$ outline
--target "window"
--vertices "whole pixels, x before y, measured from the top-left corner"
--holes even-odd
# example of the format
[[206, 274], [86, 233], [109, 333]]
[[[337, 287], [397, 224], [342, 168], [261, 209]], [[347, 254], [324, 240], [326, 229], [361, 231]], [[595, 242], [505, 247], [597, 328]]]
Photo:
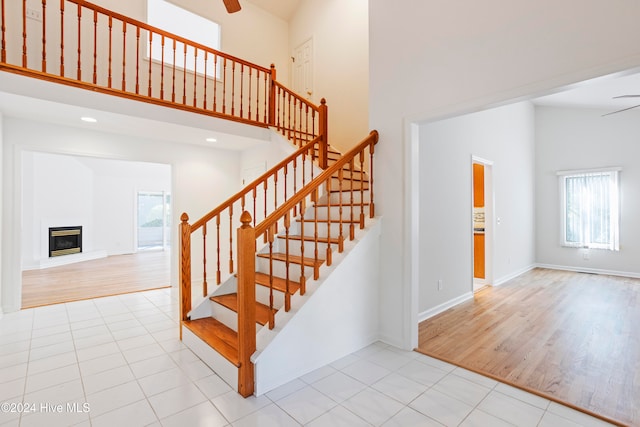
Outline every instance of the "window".
[[[216, 23], [172, 4], [164, 0], [147, 0], [147, 24], [216, 50], [220, 50], [220, 26]], [[147, 57], [149, 57], [149, 50], [151, 50], [151, 59], [159, 62], [164, 61], [164, 65], [173, 65], [174, 59], [174, 53], [173, 40], [165, 40], [164, 47], [164, 54], [160, 35], [154, 34], [150, 43], [147, 44]], [[186, 66], [187, 70], [204, 74], [204, 53], [199, 51], [196, 64], [194, 64], [194, 48], [187, 46], [186, 59]], [[183, 68], [185, 57], [184, 45], [176, 42], [175, 57], [175, 66]], [[213, 77], [214, 70], [213, 59], [210, 55], [206, 73]]]
[[618, 177], [620, 168], [610, 168], [606, 169], [559, 172], [562, 207], [562, 245], [570, 247], [593, 248], [615, 250], [619, 250], [619, 192]]

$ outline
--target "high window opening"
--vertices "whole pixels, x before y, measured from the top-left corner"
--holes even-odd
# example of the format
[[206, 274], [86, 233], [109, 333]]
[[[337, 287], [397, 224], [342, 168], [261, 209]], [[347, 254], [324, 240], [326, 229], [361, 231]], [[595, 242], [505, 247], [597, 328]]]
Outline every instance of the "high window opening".
[[[199, 15], [186, 10], [164, 0], [147, 0], [147, 23], [153, 26], [213, 49], [220, 50], [220, 25]], [[156, 34], [147, 43], [147, 56], [153, 60], [168, 65], [174, 65], [178, 68], [205, 74], [205, 60], [203, 51], [198, 53], [195, 63], [191, 58], [196, 57], [193, 47], [185, 45], [181, 43], [175, 43]], [[214, 77], [214, 71], [219, 75], [215, 67], [208, 65], [206, 74]]]
[[619, 250], [619, 168], [608, 169], [558, 172], [562, 201], [562, 246], [615, 250]]

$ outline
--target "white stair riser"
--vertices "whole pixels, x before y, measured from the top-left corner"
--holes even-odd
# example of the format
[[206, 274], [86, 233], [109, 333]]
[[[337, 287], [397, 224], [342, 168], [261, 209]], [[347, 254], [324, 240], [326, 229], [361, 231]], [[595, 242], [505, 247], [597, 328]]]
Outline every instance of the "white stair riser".
[[[238, 329], [237, 324], [237, 313], [234, 311], [224, 306], [213, 301], [211, 301], [212, 309], [212, 317], [224, 324], [235, 331], [239, 330]], [[263, 326], [257, 323], [256, 323], [256, 331]]]
[[[282, 278], [286, 277], [286, 267], [285, 262], [273, 260], [273, 275]], [[301, 274], [301, 268], [300, 264], [289, 263], [289, 279], [299, 282]], [[265, 258], [258, 258], [256, 264], [257, 271], [269, 274], [269, 260]], [[309, 266], [305, 266], [304, 271], [305, 278], [312, 278], [313, 274], [314, 268]], [[325, 259], [323, 255], [321, 259]]]
[[[300, 256], [302, 255], [302, 245], [300, 240], [289, 240], [289, 255]], [[315, 241], [310, 241], [304, 240], [304, 257], [315, 257]], [[318, 242], [318, 257], [324, 259], [328, 244], [322, 242]], [[284, 238], [278, 239], [277, 252], [286, 253], [286, 245], [285, 240]], [[337, 249], [337, 244], [331, 244], [332, 249]], [[274, 253], [276, 250], [274, 246]]]
[[[260, 285], [256, 285], [256, 300], [264, 305], [269, 306], [270, 294], [270, 288]], [[284, 306], [284, 293], [274, 289], [273, 291], [274, 305], [273, 307], [278, 310]]]
[[331, 183], [331, 190], [334, 191], [342, 190], [343, 191], [353, 190], [360, 191], [360, 189], [364, 189], [365, 193], [368, 190], [369, 186], [368, 182], [364, 181], [356, 180], [349, 180], [343, 179], [341, 188], [340, 186], [340, 180], [334, 178]]
[[342, 198], [343, 203], [359, 203], [364, 200], [367, 204], [370, 200], [369, 191], [365, 191], [362, 195], [360, 191], [345, 191], [341, 192], [332, 192], [330, 195], [332, 204], [339, 204], [340, 198]]
[[327, 206], [318, 206], [316, 212], [315, 208], [308, 211], [308, 215], [315, 219], [317, 211], [317, 218], [322, 219], [329, 219], [327, 218], [338, 219], [341, 217], [345, 220], [351, 219], [352, 213], [354, 219], [358, 220], [362, 210], [366, 217], [369, 213], [369, 205], [360, 205], [342, 205], [342, 215], [340, 215], [340, 205], [331, 205], [331, 207]]

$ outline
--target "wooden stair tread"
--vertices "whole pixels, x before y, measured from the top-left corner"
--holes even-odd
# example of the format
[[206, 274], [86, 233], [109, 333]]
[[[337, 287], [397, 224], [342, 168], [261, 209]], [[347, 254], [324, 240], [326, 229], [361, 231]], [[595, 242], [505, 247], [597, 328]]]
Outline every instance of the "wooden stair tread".
[[211, 317], [200, 319], [182, 321], [183, 326], [187, 328], [238, 368], [240, 365], [238, 350], [238, 333], [217, 320]]
[[[290, 235], [289, 235], [288, 238], [292, 240], [296, 240], [301, 241], [299, 240], [310, 241], [315, 242], [315, 237], [313, 236]], [[320, 243], [324, 243], [339, 244], [340, 240], [337, 238], [332, 238], [330, 239], [326, 237], [318, 237], [317, 240]], [[285, 235], [278, 235], [277, 237], [281, 239], [285, 239], [288, 237]]]
[[[324, 259], [318, 259], [317, 261], [313, 258], [302, 257], [294, 255], [289, 255], [288, 259], [290, 263], [299, 264], [304, 263], [305, 266], [314, 267], [318, 267], [324, 263]], [[285, 253], [278, 253], [274, 252], [272, 255], [273, 260], [282, 261], [286, 261], [287, 257]], [[261, 253], [256, 256], [263, 258], [268, 258], [270, 257], [269, 253]]]
[[[286, 293], [286, 279], [277, 276], [273, 276], [273, 289], [281, 292]], [[269, 287], [269, 275], [261, 272], [255, 272], [255, 279], [256, 283], [262, 286]], [[298, 291], [300, 287], [300, 283], [290, 280], [289, 281], [289, 294], [294, 294]]]
[[[236, 292], [231, 294], [227, 294], [214, 296], [210, 297], [210, 300], [215, 302], [237, 313], [238, 309], [238, 296]], [[268, 306], [256, 301], [256, 322], [260, 324], [260, 325], [264, 325], [269, 322], [269, 310], [270, 310]], [[274, 314], [277, 310], [274, 309]]]

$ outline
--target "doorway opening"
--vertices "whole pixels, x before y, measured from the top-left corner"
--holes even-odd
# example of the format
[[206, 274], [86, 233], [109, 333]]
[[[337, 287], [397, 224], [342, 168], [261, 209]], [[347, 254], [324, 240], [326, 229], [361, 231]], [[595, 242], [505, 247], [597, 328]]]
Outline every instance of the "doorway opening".
[[473, 293], [492, 283], [492, 261], [493, 205], [493, 193], [492, 170], [493, 162], [476, 156], [472, 156], [472, 204], [473, 208], [472, 212], [473, 234]]

